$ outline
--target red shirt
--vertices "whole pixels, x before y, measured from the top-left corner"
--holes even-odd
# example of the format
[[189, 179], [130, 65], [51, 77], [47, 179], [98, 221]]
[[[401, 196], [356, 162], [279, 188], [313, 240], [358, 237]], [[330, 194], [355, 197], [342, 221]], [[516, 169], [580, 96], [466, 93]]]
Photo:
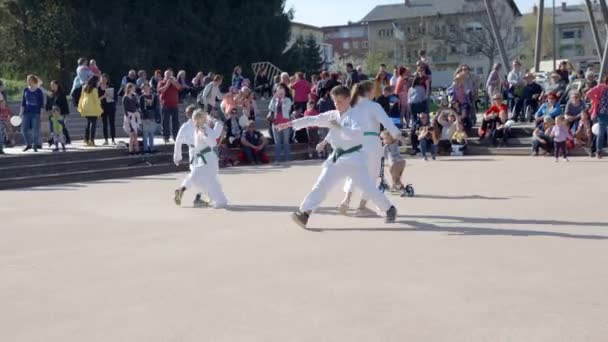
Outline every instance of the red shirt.
[[[171, 84], [168, 88], [160, 92], [159, 98], [161, 106], [167, 108], [177, 108], [179, 101], [179, 89], [175, 85]], [[161, 88], [165, 86], [168, 81], [164, 80], [159, 82], [157, 88]]]
[[277, 125], [278, 124], [286, 123], [290, 121], [289, 117], [284, 119], [282, 107], [283, 100], [279, 100], [278, 102], [277, 109], [275, 115], [275, 120], [274, 118], [273, 124]]
[[298, 80], [290, 87], [295, 91], [294, 98], [294, 102], [307, 102], [308, 100], [308, 96], [311, 92], [311, 85], [308, 81], [304, 80]]
[[0, 121], [8, 121], [10, 118], [12, 114], [10, 109], [7, 105], [7, 107], [3, 108], [0, 109]]
[[490, 108], [486, 111], [484, 116], [486, 116], [490, 114], [494, 114], [497, 115], [501, 112], [504, 111], [508, 111], [508, 109], [506, 105], [501, 103], [500, 105], [493, 104]]

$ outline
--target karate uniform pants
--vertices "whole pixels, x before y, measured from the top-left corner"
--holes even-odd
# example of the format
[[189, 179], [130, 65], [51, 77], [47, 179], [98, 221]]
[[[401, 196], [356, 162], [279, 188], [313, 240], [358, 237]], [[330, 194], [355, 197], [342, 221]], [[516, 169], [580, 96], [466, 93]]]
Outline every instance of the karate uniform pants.
[[387, 210], [391, 207], [391, 203], [385, 195], [378, 190], [369, 174], [367, 169], [361, 166], [365, 161], [365, 155], [361, 152], [354, 152], [350, 155], [344, 156], [334, 163], [330, 158], [323, 165], [322, 171], [318, 179], [311, 192], [305, 198], [300, 207], [300, 211], [304, 212], [309, 211], [313, 211], [318, 208], [329, 192], [333, 188], [347, 177], [351, 179], [353, 186], [363, 191], [371, 202], [377, 206], [380, 214], [385, 214]]
[[[376, 188], [379, 184], [379, 175], [381, 167], [381, 159], [383, 156], [383, 148], [379, 137], [373, 136], [365, 136], [362, 152], [365, 156], [365, 162], [357, 168], [367, 168], [367, 172]], [[344, 187], [344, 192], [354, 192], [356, 186], [353, 183], [352, 178], [347, 178]], [[362, 192], [361, 199], [366, 200], [370, 199], [365, 191], [357, 187]]]
[[193, 167], [190, 176], [183, 182], [188, 182], [202, 192], [206, 193], [215, 208], [222, 208], [226, 206], [228, 202], [221, 185], [219, 181], [219, 169], [217, 157], [216, 157], [211, 153], [209, 153], [207, 159], [207, 164], [200, 164]]

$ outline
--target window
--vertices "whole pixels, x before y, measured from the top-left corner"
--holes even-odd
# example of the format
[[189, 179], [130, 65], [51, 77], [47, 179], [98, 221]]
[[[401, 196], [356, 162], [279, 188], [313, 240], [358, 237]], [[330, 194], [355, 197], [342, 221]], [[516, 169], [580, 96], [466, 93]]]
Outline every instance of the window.
[[561, 31], [561, 38], [564, 39], [578, 39], [582, 38], [582, 29], [569, 29]]
[[457, 48], [457, 47], [453, 45], [451, 46], [450, 47], [450, 53], [454, 54], [458, 53]]
[[562, 39], [571, 39], [575, 38], [575, 32], [573, 31], [563, 31], [562, 34]]
[[353, 49], [359, 49], [359, 41], [353, 41], [352, 43]]
[[481, 75], [485, 74], [484, 73], [483, 67], [477, 67], [476, 70], [476, 74]]
[[350, 49], [350, 45], [349, 42], [345, 41], [346, 42], [343, 42], [342, 46], [344, 50], [348, 50]]

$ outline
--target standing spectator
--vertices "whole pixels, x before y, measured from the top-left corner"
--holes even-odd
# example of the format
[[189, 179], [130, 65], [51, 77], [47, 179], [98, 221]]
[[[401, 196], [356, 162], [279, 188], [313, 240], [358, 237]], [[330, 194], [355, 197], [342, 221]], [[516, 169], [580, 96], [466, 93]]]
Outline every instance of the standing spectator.
[[286, 91], [285, 87], [278, 87], [272, 100], [269, 105], [269, 110], [272, 114], [272, 120], [273, 134], [275, 145], [275, 163], [278, 163], [281, 159], [281, 152], [283, 153], [282, 160], [285, 162], [289, 161], [291, 129], [277, 130], [276, 126], [290, 121], [290, 112], [292, 104], [291, 100], [286, 95]]
[[76, 70], [76, 75], [73, 81], [72, 88], [70, 92], [74, 106], [77, 107], [79, 102], [80, 95], [83, 87], [86, 83], [89, 78], [94, 75], [94, 74], [88, 66], [86, 58], [82, 57], [78, 59], [78, 66]]
[[[339, 81], [339, 77], [338, 73], [331, 73], [328, 80], [324, 82], [323, 89], [323, 93], [329, 94], [333, 88], [341, 84]], [[331, 96], [330, 99], [331, 101]]]
[[80, 114], [87, 119], [87, 125], [85, 129], [85, 146], [95, 146], [95, 136], [97, 119], [103, 112], [98, 87], [99, 77], [93, 75], [87, 82], [83, 88], [78, 107]]
[[608, 124], [608, 76], [606, 76], [603, 84], [600, 84], [593, 88], [587, 93], [587, 97], [591, 102], [592, 109], [591, 110], [591, 119], [599, 125], [599, 133], [597, 136], [596, 142], [597, 158], [601, 159], [603, 156], [602, 150], [606, 139]]
[[420, 50], [419, 53], [419, 59], [416, 64], [418, 68], [420, 64], [423, 66], [424, 70], [424, 74], [428, 80], [429, 84], [429, 90], [431, 87], [432, 77], [432, 73], [429, 64], [428, 60], [426, 57], [426, 50]]
[[323, 97], [325, 92], [325, 86], [326, 82], [330, 79], [330, 75], [328, 71], [322, 71], [320, 75], [320, 79], [317, 83], [316, 86], [316, 93], [319, 99]]
[[294, 109], [299, 110], [303, 113], [306, 109], [309, 94], [311, 93], [311, 84], [304, 78], [304, 74], [301, 72], [297, 72], [295, 76], [296, 76], [296, 80], [290, 87], [294, 93]]
[[455, 75], [453, 84], [447, 89], [448, 94], [452, 96], [452, 100], [458, 104], [459, 111], [457, 113], [459, 121], [463, 123], [463, 124], [468, 131], [472, 126], [472, 121], [469, 115], [471, 108], [471, 93], [470, 89], [467, 89], [466, 82], [466, 71], [461, 71]]
[[249, 121], [247, 128], [243, 134], [241, 141], [242, 148], [244, 153], [250, 164], [261, 164], [264, 160], [264, 149], [266, 145], [265, 139], [263, 135], [260, 131], [256, 130], [254, 121]]
[[271, 90], [272, 92], [270, 81], [268, 78], [267, 74], [266, 69], [262, 69], [256, 76], [254, 80], [254, 84], [256, 92], [258, 92], [259, 96], [263, 99], [264, 98], [264, 94], [268, 93], [268, 97], [272, 96]]
[[[319, 127], [308, 127], [307, 129], [308, 151], [308, 155], [309, 159], [313, 159], [313, 153], [316, 149], [317, 144], [320, 142], [319, 133]], [[315, 102], [308, 102], [306, 111], [304, 112], [304, 116], [315, 116], [319, 115], [319, 111], [315, 107]]]
[[391, 176], [392, 184], [391, 189], [394, 191], [399, 191], [404, 188], [404, 186], [401, 180], [406, 163], [405, 159], [401, 156], [399, 148], [398, 140], [393, 137], [389, 132], [385, 130], [381, 134], [381, 138], [384, 144], [383, 149], [384, 160], [386, 161], [389, 167], [389, 173]]
[[224, 78], [220, 75], [215, 75], [212, 82], [206, 85], [203, 91], [199, 96], [198, 103], [206, 108], [210, 113], [215, 109], [217, 109], [217, 101], [223, 99], [223, 96], [220, 90], [220, 86]]
[[318, 91], [318, 85], [320, 80], [320, 76], [314, 73], [311, 77], [311, 90], [309, 96], [309, 101], [315, 101], [315, 105], [319, 98]]
[[244, 77], [242, 75], [242, 67], [238, 64], [233, 70], [231, 86], [239, 90], [242, 86], [242, 82], [244, 81]]
[[411, 122], [405, 124], [413, 127], [418, 120], [418, 115], [423, 112], [426, 112], [426, 87], [424, 83], [424, 77], [417, 73], [414, 77], [413, 83], [408, 92], [408, 103], [410, 107], [410, 114]]
[[427, 114], [429, 109], [428, 106], [428, 99], [430, 98], [431, 90], [431, 81], [425, 70], [426, 70], [427, 65], [419, 61], [417, 64], [417, 67], [416, 72], [414, 77], [419, 77], [420, 79], [420, 83], [424, 86], [425, 106], [425, 112], [427, 112]]
[[364, 81], [369, 80], [369, 76], [367, 74], [363, 73], [363, 68], [360, 64], [359, 66], [357, 66], [356, 70], [359, 76], [359, 80], [362, 81]]
[[585, 74], [585, 79], [581, 90], [581, 94], [585, 97], [587, 92], [598, 84], [596, 78], [595, 74], [591, 68], [589, 68], [589, 69]]
[[198, 94], [203, 90], [205, 85], [204, 82], [204, 73], [200, 70], [192, 80], [192, 84], [191, 95], [193, 98], [197, 98]]
[[501, 77], [502, 64], [498, 63], [494, 65], [492, 70], [488, 77], [486, 84], [486, 88], [488, 96], [492, 98], [496, 93], [502, 96], [503, 90], [503, 83]]
[[127, 84], [132, 84], [136, 85], [137, 83], [137, 74], [135, 70], [130, 70], [127, 75], [124, 76], [121, 81], [121, 86], [118, 94], [119, 96], [123, 96], [125, 92]]
[[50, 124], [51, 138], [52, 142], [49, 147], [50, 147], [54, 144], [56, 149], [53, 149], [53, 152], [59, 152], [59, 144], [61, 144], [63, 153], [66, 151], [65, 144], [65, 138], [63, 134], [64, 128], [64, 124], [63, 115], [61, 115], [60, 108], [56, 106], [52, 106], [51, 113], [49, 117]]
[[171, 135], [173, 136], [174, 142], [179, 128], [179, 117], [178, 112], [179, 96], [179, 92], [182, 86], [178, 83], [171, 70], [166, 70], [164, 79], [158, 83], [158, 90], [161, 107], [162, 122], [163, 130], [163, 135], [165, 143], [168, 143]]
[[159, 110], [158, 97], [152, 92], [149, 84], [145, 84], [142, 89], [143, 93], [139, 100], [139, 107], [141, 111], [143, 143], [143, 153], [154, 153], [154, 136], [157, 130], [157, 127], [161, 120]]
[[92, 59], [89, 62], [88, 66], [92, 73], [97, 76], [100, 77], [101, 77], [101, 72], [97, 65], [96, 60]]
[[102, 96], [101, 103], [103, 111], [101, 116], [103, 128], [104, 141], [103, 145], [108, 147], [109, 143], [107, 139], [111, 138], [112, 145], [116, 145], [115, 139], [116, 135], [116, 126], [115, 122], [116, 112], [116, 98], [115, 90], [110, 83], [109, 75], [105, 74], [102, 74], [99, 89], [100, 95]]
[[143, 85], [149, 83], [146, 72], [144, 70], [140, 70], [139, 72], [138, 70], [138, 77], [136, 81], [137, 91], [138, 95], [142, 93]]
[[356, 84], [360, 82], [360, 80], [359, 73], [354, 68], [352, 63], [347, 63], [346, 66], [346, 72], [347, 74], [346, 83], [345, 83], [347, 87], [352, 89], [352, 87]]
[[26, 80], [27, 86], [23, 92], [22, 102], [20, 116], [23, 116], [22, 129], [26, 145], [24, 152], [32, 148], [36, 153], [40, 134], [40, 120], [45, 108], [44, 103], [44, 95], [42, 90], [40, 89], [41, 81], [36, 75], [28, 75]]
[[406, 128], [409, 128], [411, 122], [410, 117], [409, 105], [408, 100], [408, 93], [411, 86], [410, 80], [410, 76], [409, 72], [405, 66], [401, 66], [398, 71], [399, 75], [396, 86], [395, 91], [399, 98], [399, 103], [401, 115], [401, 120], [404, 120]]
[[383, 93], [384, 88], [388, 87], [390, 86], [390, 82], [387, 73], [383, 71], [379, 71], [377, 75], [376, 74], [375, 83], [374, 94], [375, 98], [376, 98], [380, 97]]
[[396, 64], [393, 70], [393, 73], [389, 79], [390, 86], [394, 88], [395, 90], [396, 86], [398, 79], [398, 67]]
[[279, 85], [281, 84], [281, 79], [280, 75], [275, 75], [273, 79], [272, 91], [273, 95]]
[[215, 76], [213, 72], [209, 72], [203, 79], [203, 88], [207, 86], [207, 85], [213, 81], [214, 77]]
[[335, 110], [335, 107], [333, 102], [330, 96], [330, 92], [324, 92], [323, 98], [322, 96], [317, 103], [317, 108], [320, 114], [331, 110]]
[[568, 70], [568, 62], [566, 61], [562, 61], [559, 66], [557, 70], [555, 72], [560, 75], [561, 80], [567, 85], [569, 82], [569, 78], [570, 74]]
[[388, 71], [386, 67], [386, 64], [380, 64], [379, 71], [379, 73], [384, 72], [386, 75], [387, 80], [390, 80], [393, 75], [389, 72]]
[[508, 74], [507, 80], [509, 88], [508, 91], [510, 98], [510, 104], [511, 116], [516, 122], [520, 116], [522, 111], [523, 101], [523, 89], [526, 84], [524, 72], [521, 68], [521, 64], [519, 60], [514, 60], [512, 63], [512, 70]]
[[[433, 139], [434, 129], [430, 122], [427, 114], [423, 112], [424, 113], [420, 113], [420, 119], [418, 124], [414, 127], [416, 134], [412, 134], [412, 141], [414, 136], [415, 136], [420, 145], [420, 149], [424, 160], [427, 161], [427, 152], [430, 148], [431, 152], [433, 161], [436, 159], [437, 149], [437, 145], [435, 144]], [[415, 148], [414, 142], [411, 147]]]
[[10, 119], [12, 115], [11, 111], [4, 96], [0, 95], [0, 155], [4, 154], [3, 148], [9, 143], [11, 143], [12, 132], [9, 132], [9, 130], [13, 131], [10, 124]]
[[185, 70], [180, 70], [177, 75], [177, 81], [180, 86], [179, 94], [179, 98], [180, 102], [184, 100], [186, 97], [191, 91], [191, 86], [188, 82], [186, 78], [186, 74]]
[[150, 84], [153, 91], [155, 92], [157, 91], [158, 83], [163, 80], [162, 71], [157, 69], [156, 71], [155, 69], [153, 76], [150, 81]]
[[[66, 116], [70, 114], [69, 104], [68, 103], [67, 96], [61, 85], [55, 80], [50, 82], [51, 93], [46, 102], [46, 110], [50, 112], [55, 107], [59, 107], [59, 114], [61, 115], [62, 127], [62, 133], [65, 140], [65, 144], [70, 144], [71, 142], [70, 136], [68, 130], [66, 126]], [[50, 132], [53, 133], [53, 126], [50, 122], [50, 117], [49, 122]]]
[[136, 84], [128, 83], [125, 90], [125, 94], [122, 100], [123, 108], [124, 112], [123, 127], [125, 131], [129, 136], [129, 150], [130, 154], [137, 154], [139, 151], [138, 134], [141, 124], [141, 118], [139, 104], [136, 93]]

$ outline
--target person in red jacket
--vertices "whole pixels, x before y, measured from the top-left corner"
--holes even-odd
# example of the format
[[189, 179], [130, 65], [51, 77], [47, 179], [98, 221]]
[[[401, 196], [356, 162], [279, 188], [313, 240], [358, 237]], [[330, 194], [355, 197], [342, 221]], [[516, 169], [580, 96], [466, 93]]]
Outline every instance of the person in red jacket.
[[491, 107], [485, 112], [480, 129], [479, 130], [480, 139], [484, 138], [486, 134], [490, 132], [493, 125], [495, 125], [499, 116], [501, 112], [508, 112], [507, 106], [503, 103], [501, 94], [493, 94], [493, 101]]

